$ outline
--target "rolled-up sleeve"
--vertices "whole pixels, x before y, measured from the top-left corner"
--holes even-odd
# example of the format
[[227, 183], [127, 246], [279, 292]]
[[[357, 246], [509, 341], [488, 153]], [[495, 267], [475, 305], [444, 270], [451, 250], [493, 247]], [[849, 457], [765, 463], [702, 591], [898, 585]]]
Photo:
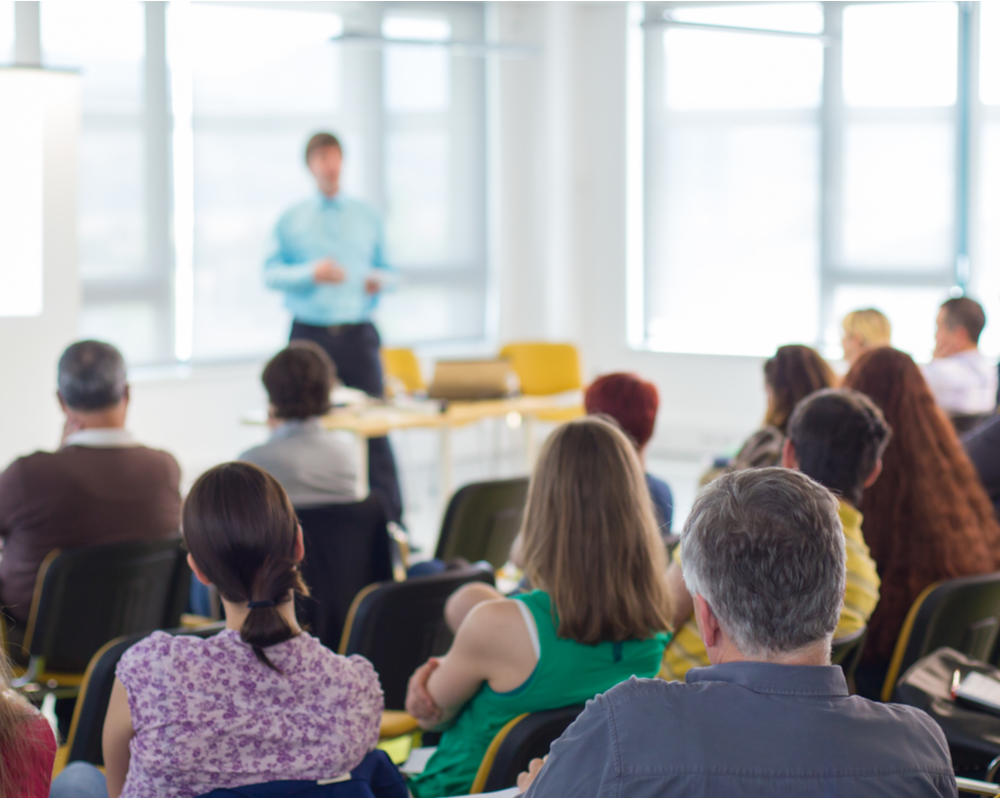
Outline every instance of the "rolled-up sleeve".
[[273, 234], [270, 250], [271, 254], [264, 263], [264, 282], [267, 287], [281, 290], [307, 288], [313, 284], [314, 267], [312, 262], [294, 262], [289, 259], [284, 244], [285, 239], [283, 233], [284, 217], [276, 224]]

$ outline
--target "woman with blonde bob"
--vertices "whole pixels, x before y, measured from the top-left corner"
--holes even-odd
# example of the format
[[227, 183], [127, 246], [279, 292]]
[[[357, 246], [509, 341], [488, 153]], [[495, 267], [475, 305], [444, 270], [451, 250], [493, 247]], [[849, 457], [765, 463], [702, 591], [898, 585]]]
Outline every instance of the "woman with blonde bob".
[[411, 677], [406, 707], [424, 729], [446, 729], [424, 772], [410, 781], [414, 796], [447, 796], [468, 793], [480, 762], [496, 732], [518, 714], [579, 704], [631, 676], [654, 677], [669, 637], [664, 553], [642, 467], [632, 443], [610, 420], [588, 417], [561, 426], [545, 442], [531, 480], [521, 536], [521, 559], [534, 591], [509, 599], [482, 583], [463, 587], [450, 598], [445, 613], [457, 635], [448, 653], [421, 666]]
[[891, 327], [889, 320], [882, 312], [874, 308], [864, 308], [849, 312], [842, 320], [842, 345], [844, 353], [844, 359], [850, 367], [861, 355], [869, 350], [890, 345]]

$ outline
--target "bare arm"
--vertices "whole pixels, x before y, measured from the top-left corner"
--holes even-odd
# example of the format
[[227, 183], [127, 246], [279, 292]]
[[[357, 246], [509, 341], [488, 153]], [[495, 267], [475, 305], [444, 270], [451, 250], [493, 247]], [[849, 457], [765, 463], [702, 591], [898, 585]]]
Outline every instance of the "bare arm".
[[666, 578], [670, 606], [671, 624], [675, 631], [679, 630], [692, 616], [694, 610], [693, 601], [684, 582], [680, 563], [674, 562], [668, 567]]
[[130, 757], [129, 743], [134, 733], [128, 699], [127, 690], [117, 677], [114, 682], [103, 729], [103, 751], [109, 797], [119, 797], [123, 788], [128, 770]]
[[453, 633], [457, 632], [464, 620], [475, 606], [484, 601], [504, 599], [502, 594], [488, 584], [480, 582], [475, 582], [464, 585], [451, 594], [445, 606], [445, 619], [450, 629]]
[[431, 660], [416, 671], [409, 683], [406, 709], [426, 729], [444, 727], [480, 689], [486, 681], [496, 691], [508, 691], [517, 687], [530, 675], [537, 662], [530, 635], [514, 600], [497, 600], [480, 603], [469, 611], [458, 630], [453, 645], [445, 656]]

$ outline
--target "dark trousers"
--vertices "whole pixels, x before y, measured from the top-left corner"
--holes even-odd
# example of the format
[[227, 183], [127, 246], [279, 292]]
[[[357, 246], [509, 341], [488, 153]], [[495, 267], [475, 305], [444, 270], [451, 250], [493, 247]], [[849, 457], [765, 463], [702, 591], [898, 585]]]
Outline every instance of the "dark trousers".
[[[361, 390], [374, 397], [383, 397], [384, 383], [380, 354], [380, 336], [372, 323], [328, 326], [315, 326], [294, 320], [289, 339], [307, 339], [323, 347], [335, 364], [339, 379], [344, 385]], [[396, 465], [390, 443], [386, 436], [368, 439], [369, 481], [372, 490], [379, 493], [385, 505], [388, 519], [399, 522], [402, 516], [402, 502]]]

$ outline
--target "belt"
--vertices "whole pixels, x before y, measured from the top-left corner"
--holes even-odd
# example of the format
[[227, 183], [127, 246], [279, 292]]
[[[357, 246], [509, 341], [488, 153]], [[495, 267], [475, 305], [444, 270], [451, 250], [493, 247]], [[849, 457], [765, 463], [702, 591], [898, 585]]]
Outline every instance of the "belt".
[[372, 326], [372, 322], [349, 323], [329, 325], [325, 326], [321, 325], [316, 325], [295, 320], [295, 324], [304, 327], [324, 331], [332, 335], [335, 335], [370, 326]]

